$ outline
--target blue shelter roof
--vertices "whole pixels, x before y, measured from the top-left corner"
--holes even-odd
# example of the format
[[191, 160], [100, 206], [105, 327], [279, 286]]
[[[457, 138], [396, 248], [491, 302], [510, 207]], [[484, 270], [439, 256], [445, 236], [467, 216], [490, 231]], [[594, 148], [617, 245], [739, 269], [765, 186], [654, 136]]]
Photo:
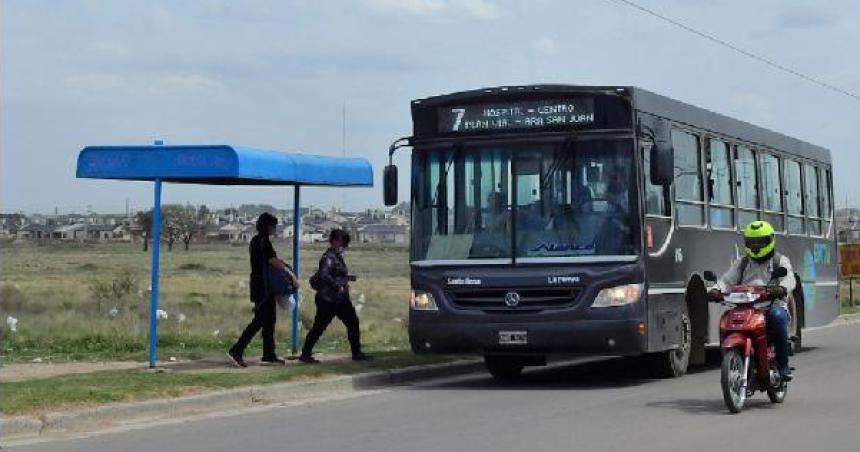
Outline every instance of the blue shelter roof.
[[328, 186], [373, 186], [373, 174], [371, 164], [364, 158], [345, 158], [300, 154], [294, 154], [226, 145], [131, 145], [127, 146], [88, 146], [81, 151], [78, 157], [76, 174], [78, 178], [137, 180], [148, 181], [158, 179], [167, 182], [219, 185], [305, 185]]

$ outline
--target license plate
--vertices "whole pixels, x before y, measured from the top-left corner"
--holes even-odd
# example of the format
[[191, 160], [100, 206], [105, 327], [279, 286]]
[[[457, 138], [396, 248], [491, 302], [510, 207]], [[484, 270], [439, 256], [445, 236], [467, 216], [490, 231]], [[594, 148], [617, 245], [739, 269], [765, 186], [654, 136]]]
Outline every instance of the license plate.
[[527, 344], [527, 331], [499, 331], [499, 345], [523, 345]]

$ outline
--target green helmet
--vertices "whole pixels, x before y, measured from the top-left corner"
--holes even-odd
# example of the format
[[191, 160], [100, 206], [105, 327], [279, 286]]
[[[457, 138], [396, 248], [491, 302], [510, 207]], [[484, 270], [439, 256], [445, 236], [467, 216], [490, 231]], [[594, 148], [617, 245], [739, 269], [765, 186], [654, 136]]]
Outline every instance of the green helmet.
[[746, 255], [753, 259], [761, 259], [767, 256], [775, 250], [775, 232], [770, 223], [761, 220], [757, 220], [750, 223], [743, 231]]

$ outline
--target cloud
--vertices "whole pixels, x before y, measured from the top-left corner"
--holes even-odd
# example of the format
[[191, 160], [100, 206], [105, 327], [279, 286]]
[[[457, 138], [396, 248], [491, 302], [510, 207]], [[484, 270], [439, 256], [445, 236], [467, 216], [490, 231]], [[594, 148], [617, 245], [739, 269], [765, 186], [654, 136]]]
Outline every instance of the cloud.
[[732, 95], [729, 100], [732, 109], [737, 117], [755, 124], [771, 124], [775, 118], [775, 107], [772, 100], [761, 95], [747, 92], [742, 92]]
[[252, 23], [268, 22], [273, 20], [273, 14], [276, 6], [274, 0], [246, 0], [242, 2], [238, 2], [231, 0], [208, 0], [204, 2], [194, 5], [202, 14], [209, 14], [219, 19], [236, 20]]
[[547, 56], [553, 56], [557, 55], [558, 51], [555, 41], [551, 38], [547, 36], [542, 36], [532, 42], [532, 48], [537, 52]]
[[113, 58], [121, 58], [125, 57], [130, 53], [127, 47], [121, 43], [115, 41], [97, 40], [91, 42], [88, 47], [90, 51], [98, 55]]
[[445, 11], [449, 5], [445, 0], [366, 0], [366, 4], [372, 9], [378, 12], [386, 13], [403, 14], [418, 16], [425, 16], [434, 14]]
[[160, 78], [151, 85], [150, 90], [153, 94], [172, 94], [184, 92], [208, 90], [213, 90], [222, 88], [223, 84], [216, 80], [199, 74], [175, 74]]
[[500, 14], [498, 8], [493, 4], [485, 0], [461, 0], [455, 1], [453, 3], [470, 15], [476, 18], [483, 19], [493, 19], [498, 18]]
[[784, 11], [777, 16], [776, 23], [778, 27], [790, 29], [806, 29], [825, 28], [834, 25], [839, 21], [839, 17], [835, 14], [826, 11], [804, 9], [804, 10], [795, 9]]
[[500, 13], [497, 6], [487, 0], [365, 0], [365, 4], [372, 10], [382, 13], [393, 14], [404, 14], [413, 16], [456, 15], [479, 19], [494, 19], [499, 17]]
[[78, 74], [65, 77], [62, 81], [65, 86], [72, 89], [84, 91], [94, 91], [123, 88], [127, 85], [127, 81], [122, 77], [116, 74], [108, 73], [89, 73], [85, 74]]

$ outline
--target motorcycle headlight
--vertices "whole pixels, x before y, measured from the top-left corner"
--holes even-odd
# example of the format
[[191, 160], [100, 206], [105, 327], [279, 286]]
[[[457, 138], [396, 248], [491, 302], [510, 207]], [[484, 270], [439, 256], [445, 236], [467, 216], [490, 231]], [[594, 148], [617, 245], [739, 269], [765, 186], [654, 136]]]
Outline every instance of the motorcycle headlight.
[[433, 295], [429, 292], [421, 290], [412, 290], [410, 294], [410, 309], [418, 311], [438, 311], [438, 307], [435, 302]]
[[591, 307], [608, 307], [628, 305], [636, 302], [640, 297], [644, 287], [644, 283], [637, 283], [618, 286], [602, 289], [597, 295]]
[[738, 292], [736, 293], [730, 293], [724, 297], [725, 301], [736, 304], [751, 303], [756, 301], [761, 297], [757, 294], [746, 292]]

